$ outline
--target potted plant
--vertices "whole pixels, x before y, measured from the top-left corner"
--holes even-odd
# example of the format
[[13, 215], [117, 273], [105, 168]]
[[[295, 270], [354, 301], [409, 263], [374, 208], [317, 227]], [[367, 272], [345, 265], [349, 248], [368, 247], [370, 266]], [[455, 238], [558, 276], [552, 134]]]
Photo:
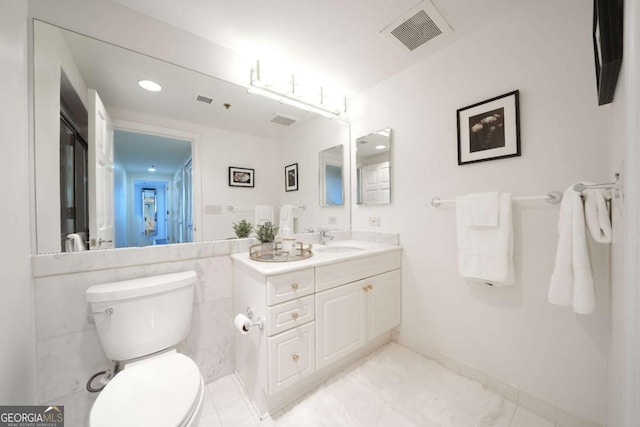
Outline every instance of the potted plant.
[[256, 229], [256, 238], [263, 244], [263, 249], [268, 250], [273, 250], [273, 243], [275, 239], [276, 234], [278, 230], [278, 227], [273, 225], [270, 221], [265, 223], [257, 226]]
[[253, 229], [252, 224], [243, 219], [238, 223], [233, 223], [232, 227], [235, 233], [238, 238], [248, 238]]

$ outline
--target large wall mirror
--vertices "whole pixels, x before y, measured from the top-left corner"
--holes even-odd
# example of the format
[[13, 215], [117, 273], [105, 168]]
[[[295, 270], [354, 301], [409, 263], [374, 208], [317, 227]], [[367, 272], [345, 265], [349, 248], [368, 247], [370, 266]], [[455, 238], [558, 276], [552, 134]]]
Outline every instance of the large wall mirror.
[[356, 168], [357, 204], [387, 204], [391, 203], [391, 146], [392, 128], [385, 128], [365, 136], [360, 137], [356, 139]]
[[[37, 253], [54, 253], [69, 250], [91, 250], [235, 238], [232, 225], [244, 219], [254, 223], [254, 207], [260, 205], [274, 205], [274, 222], [278, 223], [278, 208], [285, 204], [303, 207], [296, 218], [295, 233], [323, 225], [319, 209], [315, 160], [304, 156], [326, 149], [326, 141], [348, 147], [349, 124], [341, 120], [332, 120], [247, 92], [246, 88], [34, 19], [33, 91]], [[254, 186], [247, 188], [228, 185], [228, 167], [255, 169]], [[286, 193], [281, 171], [284, 165], [300, 162], [300, 191]], [[350, 227], [349, 205], [342, 200], [344, 212], [337, 222], [344, 228]], [[161, 91], [148, 91], [139, 86], [140, 80], [152, 80], [161, 86]], [[279, 124], [281, 116], [295, 119], [289, 127]], [[305, 144], [303, 151], [294, 151], [301, 141]]]

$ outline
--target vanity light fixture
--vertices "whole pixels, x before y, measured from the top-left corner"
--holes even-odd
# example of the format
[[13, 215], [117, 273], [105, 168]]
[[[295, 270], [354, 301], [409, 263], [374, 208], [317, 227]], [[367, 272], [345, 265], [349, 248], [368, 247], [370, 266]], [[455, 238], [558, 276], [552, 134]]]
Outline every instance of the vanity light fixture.
[[154, 165], [150, 165], [152, 166], [148, 168], [148, 171], [151, 172], [156, 172], [156, 167], [155, 169]]
[[[259, 60], [251, 71], [250, 87], [247, 92], [257, 94], [271, 98], [285, 104], [307, 111], [322, 115], [329, 118], [335, 118], [346, 111], [346, 97], [342, 96], [332, 98], [338, 102], [332, 103], [330, 99], [325, 93], [326, 89], [321, 86], [306, 91], [296, 90], [300, 85], [293, 74], [287, 79], [280, 78], [280, 83], [274, 81], [269, 81], [261, 71]], [[308, 92], [316, 93], [317, 99], [312, 99]]]
[[382, 145], [377, 145], [375, 148], [378, 150], [384, 150], [386, 147], [386, 145], [384, 145], [380, 144]]
[[162, 90], [162, 86], [159, 84], [151, 80], [144, 80], [144, 79], [138, 81], [138, 85], [142, 88], [149, 91], [154, 92], [158, 92]]

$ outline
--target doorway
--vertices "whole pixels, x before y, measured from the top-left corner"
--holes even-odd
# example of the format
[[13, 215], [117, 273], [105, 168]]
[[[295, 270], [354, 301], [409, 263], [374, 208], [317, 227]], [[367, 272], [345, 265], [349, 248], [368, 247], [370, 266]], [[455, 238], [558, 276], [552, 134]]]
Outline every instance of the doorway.
[[115, 247], [145, 246], [163, 244], [193, 242], [193, 236], [192, 141], [139, 131], [116, 129], [114, 133], [114, 161], [115, 165], [114, 204], [116, 214], [115, 229]]
[[[71, 249], [67, 247], [67, 235], [72, 234], [79, 234], [82, 242], [87, 242], [89, 230], [88, 211], [88, 145], [71, 121], [61, 114], [60, 119], [60, 203], [61, 212], [60, 237], [61, 251], [67, 251]], [[83, 243], [84, 249], [88, 246]]]

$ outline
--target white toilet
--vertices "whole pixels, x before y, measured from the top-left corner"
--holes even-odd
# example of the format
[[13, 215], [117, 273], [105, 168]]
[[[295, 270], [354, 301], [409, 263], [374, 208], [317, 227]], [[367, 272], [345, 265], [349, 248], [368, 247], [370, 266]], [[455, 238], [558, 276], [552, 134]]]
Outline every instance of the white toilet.
[[196, 272], [190, 271], [92, 286], [86, 291], [86, 298], [91, 307], [100, 341], [107, 358], [124, 363], [124, 368], [106, 386], [93, 405], [90, 416], [90, 427], [115, 426], [141, 426], [194, 427], [198, 425], [204, 393], [204, 383], [198, 368], [194, 361], [173, 349], [188, 333], [192, 314], [194, 287], [196, 280]]

